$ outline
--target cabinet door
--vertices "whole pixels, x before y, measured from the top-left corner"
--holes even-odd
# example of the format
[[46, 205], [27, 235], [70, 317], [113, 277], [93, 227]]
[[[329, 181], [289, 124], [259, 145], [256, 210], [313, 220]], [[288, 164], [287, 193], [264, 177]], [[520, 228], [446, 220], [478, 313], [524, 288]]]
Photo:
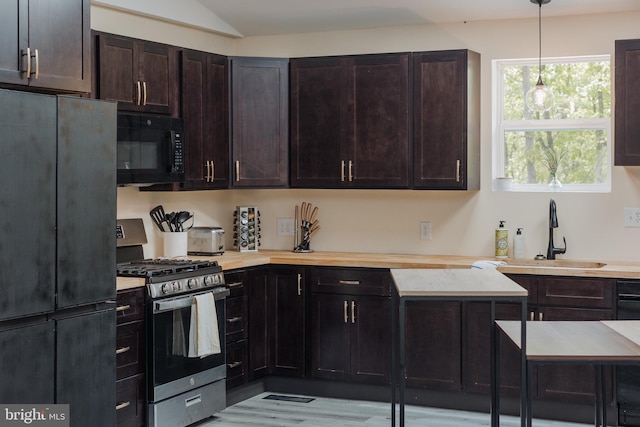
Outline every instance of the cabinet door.
[[388, 54], [386, 55], [366, 55], [350, 57], [348, 61], [348, 103], [347, 136], [348, 152], [346, 170], [346, 180], [349, 186], [368, 188], [407, 188], [409, 184], [409, 87], [408, 54]]
[[14, 91], [0, 90], [0, 125], [6, 134], [0, 143], [0, 157], [10, 159], [0, 170], [0, 178], [4, 184], [0, 197], [0, 203], [4, 208], [5, 213], [0, 219], [0, 227], [3, 231], [3, 237], [0, 241], [0, 284], [3, 296], [0, 300], [0, 320], [55, 310], [56, 206], [56, 97]]
[[269, 311], [268, 291], [269, 287], [268, 278], [268, 270], [262, 268], [249, 272], [248, 281], [249, 327], [249, 380], [260, 378], [268, 373], [269, 361], [269, 352], [268, 331], [269, 319], [268, 315]]
[[134, 84], [141, 84], [141, 101], [138, 108], [139, 110], [151, 113], [168, 114], [177, 117], [178, 109], [178, 90], [179, 86], [178, 75], [178, 65], [175, 47], [163, 44], [144, 41], [137, 41], [135, 45], [138, 64], [138, 76]]
[[311, 377], [341, 380], [348, 380], [350, 376], [350, 330], [349, 321], [350, 299], [343, 295], [319, 294], [314, 293], [311, 298], [312, 302], [311, 347]]
[[288, 59], [252, 58], [232, 58], [231, 63], [231, 92], [232, 114], [231, 120], [233, 176], [232, 187], [286, 187], [288, 183], [288, 116], [289, 112], [288, 101]]
[[228, 168], [229, 160], [228, 119], [227, 62], [225, 57], [191, 50], [182, 50], [181, 55], [181, 83], [182, 91], [181, 114], [185, 127], [185, 178], [184, 187], [192, 189], [227, 188], [229, 183]]
[[391, 301], [390, 297], [365, 296], [351, 297], [350, 306], [350, 324], [351, 328], [350, 345], [351, 358], [350, 362], [351, 380], [375, 384], [390, 384], [391, 350]]
[[[490, 325], [491, 318], [490, 303], [476, 302], [470, 302], [465, 305], [465, 319], [463, 331], [463, 339], [464, 353], [463, 370], [464, 386], [467, 391], [489, 394], [491, 385], [490, 364], [490, 344], [491, 340]], [[503, 395], [518, 396], [520, 391], [520, 352], [504, 334], [500, 334], [499, 350], [500, 354], [500, 390]], [[521, 306], [516, 304], [496, 304], [496, 320], [521, 320]]]
[[341, 162], [347, 159], [346, 143], [347, 93], [347, 73], [346, 60], [338, 57], [329, 57], [325, 58], [304, 58], [291, 60], [291, 81], [290, 85], [291, 95], [291, 113], [290, 118], [291, 148], [290, 159], [291, 187], [308, 188], [337, 188], [343, 185], [345, 169]]
[[268, 304], [272, 312], [270, 324], [272, 326], [269, 340], [271, 344], [270, 359], [272, 373], [280, 375], [304, 376], [305, 368], [305, 303], [304, 280], [304, 268], [272, 267], [270, 288], [272, 301]]
[[[583, 365], [538, 366], [536, 396], [541, 399], [550, 399], [577, 403], [592, 404], [595, 400], [595, 372], [593, 366]], [[610, 320], [614, 318], [612, 310], [554, 307], [538, 307], [538, 313], [544, 321], [589, 321]], [[604, 372], [607, 383], [607, 390], [612, 391], [611, 383], [612, 379], [611, 368], [607, 367]]]
[[412, 387], [445, 390], [459, 390], [461, 386], [461, 332], [460, 328], [461, 320], [461, 302], [429, 302], [423, 301], [413, 302], [406, 303], [406, 332], [405, 343], [408, 350], [406, 354], [407, 386]]
[[414, 82], [414, 159], [414, 189], [479, 189], [479, 55], [469, 51], [442, 51], [434, 52], [414, 53], [412, 57]]
[[119, 110], [125, 110], [136, 111], [138, 99], [137, 87], [138, 75], [138, 64], [133, 40], [125, 37], [106, 34], [97, 34], [97, 66], [98, 70], [97, 95], [100, 99], [106, 100], [117, 101]]
[[56, 320], [56, 372], [55, 376], [56, 392], [56, 403], [70, 404], [71, 409], [71, 426], [97, 426], [110, 427], [116, 424], [116, 368], [115, 339], [116, 319], [114, 310], [109, 310]]
[[116, 103], [75, 97], [58, 97], [58, 150], [57, 257], [57, 308], [68, 307], [116, 298], [115, 251], [116, 185]]
[[29, 5], [29, 45], [34, 55], [37, 48], [37, 58], [32, 65], [36, 70], [37, 75], [32, 75], [30, 79], [30, 86], [59, 89], [69, 91], [90, 92], [92, 69], [91, 65], [90, 20], [90, 0], [30, 0]]
[[3, 379], [0, 383], [0, 401], [4, 404], [49, 404], [54, 402], [54, 375], [55, 335], [54, 322], [45, 322], [38, 324], [25, 326], [0, 332], [0, 375]]
[[633, 166], [640, 165], [640, 121], [636, 120], [640, 112], [640, 39], [636, 40], [616, 40], [615, 45], [615, 166]]
[[26, 70], [27, 62], [27, 58], [21, 55], [25, 53], [28, 46], [28, 0], [5, 0], [2, 5], [2, 14], [0, 14], [0, 82], [8, 84], [24, 85], [28, 84], [27, 75], [21, 71]]

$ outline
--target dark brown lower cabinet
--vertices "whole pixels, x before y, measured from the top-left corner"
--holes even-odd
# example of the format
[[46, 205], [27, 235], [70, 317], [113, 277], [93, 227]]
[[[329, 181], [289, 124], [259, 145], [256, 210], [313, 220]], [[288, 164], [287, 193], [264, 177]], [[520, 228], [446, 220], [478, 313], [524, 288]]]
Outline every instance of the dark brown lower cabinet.
[[391, 306], [390, 297], [323, 294], [315, 293], [311, 296], [312, 304], [312, 344], [311, 373], [312, 377], [348, 381], [355, 381], [378, 384], [388, 384], [390, 380], [390, 355], [391, 345], [390, 326]]
[[455, 302], [407, 301], [406, 306], [405, 322], [406, 328], [406, 353], [407, 387], [424, 388], [439, 390], [461, 390], [461, 384], [461, 302]]
[[249, 360], [248, 375], [248, 380], [254, 380], [263, 377], [268, 374], [269, 364], [269, 339], [268, 335], [269, 315], [269, 301], [268, 297], [269, 289], [269, 268], [259, 268], [247, 272], [248, 318], [248, 333], [249, 347], [248, 356]]
[[246, 292], [247, 286], [247, 272], [244, 270], [233, 270], [225, 273], [225, 283], [231, 292], [225, 301], [226, 315], [225, 335], [227, 372], [226, 388], [229, 389], [246, 384], [248, 376], [248, 299]]
[[[615, 287], [615, 279], [602, 279], [547, 276], [512, 275], [511, 278], [529, 290], [528, 321], [593, 321], [614, 319], [613, 298]], [[565, 364], [561, 365], [537, 365], [533, 375], [533, 399], [583, 404], [593, 404], [595, 397], [595, 372], [593, 366]], [[465, 374], [465, 388], [472, 392], [489, 393], [490, 389], [489, 357], [490, 343], [490, 303], [467, 303], [465, 307], [466, 327], [464, 338], [466, 349], [463, 367]], [[501, 393], [509, 395], [518, 395], [520, 388], [520, 373], [519, 354], [514, 345], [502, 335], [500, 345], [500, 373]], [[496, 304], [496, 318], [504, 320], [520, 320], [520, 306], [508, 304]], [[605, 369], [609, 400], [613, 397], [611, 393], [612, 375], [610, 367]]]
[[304, 283], [305, 271], [302, 267], [273, 266], [271, 272], [269, 291], [269, 307], [271, 311], [271, 317], [269, 334], [270, 338], [270, 373], [278, 375], [301, 377], [305, 376], [305, 288]]

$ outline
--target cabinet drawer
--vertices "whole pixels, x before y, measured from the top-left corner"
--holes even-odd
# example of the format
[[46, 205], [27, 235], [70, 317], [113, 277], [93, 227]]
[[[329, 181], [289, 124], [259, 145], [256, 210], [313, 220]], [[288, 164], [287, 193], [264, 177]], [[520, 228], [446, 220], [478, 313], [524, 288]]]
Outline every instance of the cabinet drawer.
[[247, 340], [242, 339], [226, 346], [226, 352], [227, 374], [226, 384], [226, 388], [229, 389], [246, 383], [247, 379], [248, 358], [247, 345]]
[[146, 408], [145, 401], [145, 396], [144, 375], [137, 375], [116, 382], [116, 418], [118, 427], [123, 427], [144, 426], [144, 421]]
[[137, 289], [122, 291], [118, 291], [116, 299], [116, 312], [117, 324], [121, 324], [133, 321], [144, 319], [144, 310], [145, 288], [143, 287]]
[[118, 379], [144, 372], [144, 322], [134, 322], [128, 324], [117, 326], [116, 331], [116, 374]]
[[390, 270], [384, 269], [350, 268], [317, 267], [310, 269], [310, 273], [312, 288], [312, 292], [316, 292], [359, 295], [371, 295], [390, 296], [391, 280]]
[[540, 279], [537, 295], [537, 304], [543, 304], [578, 307], [612, 308], [614, 299], [615, 287], [616, 282], [615, 279], [582, 278], [569, 277], [546, 277]]
[[234, 272], [225, 272], [224, 275], [226, 286], [230, 289], [230, 294], [227, 298], [231, 298], [240, 296], [245, 295], [245, 279], [246, 275], [244, 271], [236, 271]]
[[247, 337], [247, 296], [240, 296], [242, 297], [228, 298], [226, 300], [226, 342], [230, 343]]

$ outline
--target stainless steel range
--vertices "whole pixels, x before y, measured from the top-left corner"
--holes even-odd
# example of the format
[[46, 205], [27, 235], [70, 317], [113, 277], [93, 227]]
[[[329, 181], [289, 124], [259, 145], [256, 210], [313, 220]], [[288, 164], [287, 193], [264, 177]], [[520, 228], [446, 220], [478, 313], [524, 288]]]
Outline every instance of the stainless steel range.
[[229, 292], [225, 284], [221, 267], [215, 262], [181, 259], [144, 259], [121, 262], [117, 264], [117, 275], [122, 276], [145, 278], [147, 289], [146, 302], [148, 425], [154, 427], [184, 427], [211, 416], [226, 407], [225, 321], [225, 299]]

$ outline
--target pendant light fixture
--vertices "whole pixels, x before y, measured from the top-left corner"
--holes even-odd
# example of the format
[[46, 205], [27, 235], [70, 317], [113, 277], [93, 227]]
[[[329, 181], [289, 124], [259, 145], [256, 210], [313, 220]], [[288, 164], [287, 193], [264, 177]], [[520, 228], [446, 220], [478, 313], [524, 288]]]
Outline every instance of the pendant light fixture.
[[543, 83], [541, 75], [541, 13], [542, 5], [550, 3], [551, 0], [530, 0], [530, 2], [539, 5], [539, 70], [538, 68], [539, 73], [536, 85], [527, 92], [525, 100], [527, 106], [531, 111], [538, 112], [544, 112], [550, 110], [554, 103], [555, 98], [552, 90]]

